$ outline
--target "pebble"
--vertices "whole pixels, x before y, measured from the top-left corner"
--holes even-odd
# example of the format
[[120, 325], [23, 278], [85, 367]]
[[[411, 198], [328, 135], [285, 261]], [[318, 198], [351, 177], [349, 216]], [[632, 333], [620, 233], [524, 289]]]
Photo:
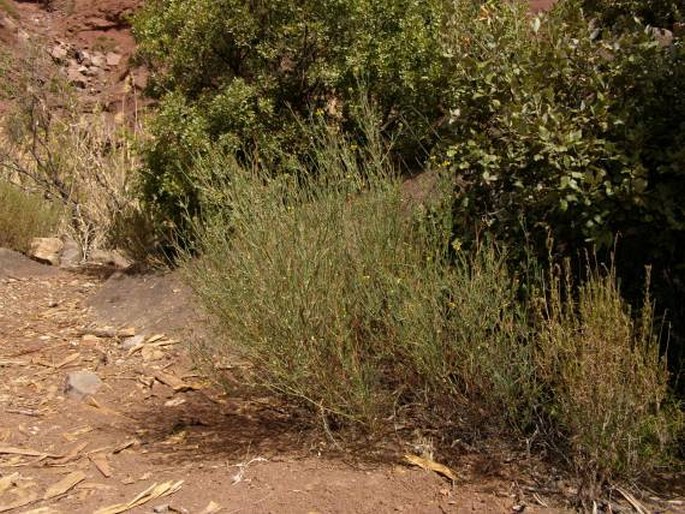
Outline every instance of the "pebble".
[[96, 394], [102, 385], [101, 379], [93, 372], [85, 370], [71, 372], [67, 375], [64, 386], [64, 393], [73, 398], [78, 399], [82, 399], [86, 396]]
[[125, 350], [129, 350], [141, 344], [145, 341], [145, 335], [136, 335], [138, 336], [128, 337], [122, 340], [121, 345], [121, 349]]

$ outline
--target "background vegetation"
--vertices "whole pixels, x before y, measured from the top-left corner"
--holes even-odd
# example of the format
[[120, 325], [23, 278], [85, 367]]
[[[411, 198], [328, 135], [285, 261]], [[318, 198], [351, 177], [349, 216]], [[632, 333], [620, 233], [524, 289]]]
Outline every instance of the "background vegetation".
[[216, 149], [234, 154], [239, 160], [278, 165], [284, 171], [293, 170], [309, 148], [310, 134], [302, 120], [320, 116], [352, 133], [359, 131], [360, 90], [370, 95], [377, 107], [384, 134], [394, 138], [399, 155], [411, 165], [426, 151], [421, 148], [434, 138], [432, 124], [445, 112], [440, 103], [446, 77], [440, 36], [446, 6], [442, 0], [413, 0], [355, 1], [322, 0], [298, 2], [282, 1], [247, 3], [240, 0], [205, 0], [197, 2], [181, 1], [149, 1], [138, 16], [134, 28], [142, 57], [155, 71], [150, 92], [160, 99], [160, 110], [151, 129], [155, 139], [148, 148], [142, 196], [157, 207], [163, 220], [183, 228], [186, 215], [192, 217], [200, 211], [192, 165], [195, 158]]

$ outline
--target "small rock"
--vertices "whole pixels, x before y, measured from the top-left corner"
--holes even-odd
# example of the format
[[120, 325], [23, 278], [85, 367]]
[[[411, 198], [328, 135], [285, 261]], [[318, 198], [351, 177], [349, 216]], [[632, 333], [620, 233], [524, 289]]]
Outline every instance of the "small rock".
[[60, 43], [54, 46], [50, 51], [50, 55], [56, 63], [60, 64], [66, 61], [68, 54], [68, 49], [65, 45]]
[[34, 238], [30, 243], [29, 257], [46, 264], [55, 265], [59, 264], [60, 255], [63, 248], [63, 242], [58, 238]]
[[107, 61], [105, 55], [99, 52], [94, 52], [91, 58], [91, 62], [92, 66], [99, 68], [103, 68], [107, 65]]
[[138, 336], [128, 337], [123, 340], [120, 347], [124, 350], [129, 350], [143, 343], [145, 339], [145, 335], [136, 335]]
[[80, 52], [80, 60], [78, 60], [79, 64], [81, 64], [86, 67], [91, 66], [92, 62], [92, 60], [91, 56], [89, 52], [85, 50], [84, 50]]
[[122, 57], [120, 54], [113, 52], [108, 52], [105, 57], [107, 66], [115, 67], [119, 65], [121, 61]]
[[64, 393], [69, 396], [76, 399], [82, 399], [87, 396], [95, 394], [99, 390], [102, 385], [102, 380], [94, 373], [86, 370], [82, 370], [69, 373], [66, 378], [64, 386]]
[[118, 337], [123, 338], [127, 338], [135, 336], [137, 331], [135, 327], [126, 327], [118, 330], [117, 335]]
[[72, 238], [65, 238], [63, 241], [63, 248], [60, 257], [60, 267], [65, 268], [73, 268], [78, 267], [82, 259], [82, 253], [78, 244]]
[[80, 66], [78, 70], [83, 76], [90, 77], [95, 76], [97, 73], [97, 69], [93, 68], [89, 66]]
[[88, 261], [92, 264], [107, 266], [112, 266], [121, 269], [129, 268], [132, 264], [132, 262], [116, 250], [100, 250], [96, 249], [91, 252]]
[[84, 76], [79, 72], [77, 68], [71, 67], [67, 71], [67, 80], [75, 87], [80, 89], [84, 89], [88, 86]]
[[165, 513], [169, 512], [170, 509], [168, 504], [163, 504], [165, 505], [161, 505], [153, 507], [153, 512], [157, 514]]

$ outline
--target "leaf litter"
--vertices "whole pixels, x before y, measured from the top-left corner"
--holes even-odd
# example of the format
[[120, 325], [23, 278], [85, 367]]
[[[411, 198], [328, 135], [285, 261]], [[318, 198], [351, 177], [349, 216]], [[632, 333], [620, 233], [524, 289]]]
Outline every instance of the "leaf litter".
[[142, 492], [129, 502], [114, 505], [97, 510], [94, 514], [119, 514], [127, 511], [156, 499], [171, 495], [180, 490], [184, 481], [182, 480], [176, 482], [172, 481], [165, 482], [161, 484], [154, 484]]

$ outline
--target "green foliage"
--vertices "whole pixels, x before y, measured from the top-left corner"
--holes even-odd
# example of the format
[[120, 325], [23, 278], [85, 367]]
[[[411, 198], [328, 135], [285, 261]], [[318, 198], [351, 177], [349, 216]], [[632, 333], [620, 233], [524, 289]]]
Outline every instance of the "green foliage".
[[45, 237], [52, 236], [57, 228], [63, 211], [53, 203], [49, 202], [37, 195], [23, 192], [14, 185], [9, 183], [4, 180], [0, 180], [0, 247], [5, 247], [23, 252], [28, 251], [31, 240], [35, 237]]
[[[524, 240], [523, 230], [544, 242], [549, 232], [560, 242], [571, 246], [589, 242], [602, 246], [610, 246], [616, 233], [635, 233], [650, 239], [668, 236], [658, 251], [670, 251], [669, 246], [681, 239], [685, 214], [676, 200], [684, 192], [681, 119], [685, 113], [681, 96], [676, 92], [683, 75], [683, 47], [679, 44], [666, 50], [643, 34], [627, 34], [606, 40], [597, 40], [588, 25], [573, 7], [560, 8], [553, 17], [540, 17], [530, 22], [511, 6], [493, 6], [487, 15], [452, 36], [457, 70], [451, 98], [456, 113], [444, 139], [453, 142], [444, 152], [466, 191], [457, 198], [464, 225], [484, 218], [491, 229], [511, 242]], [[653, 229], [654, 225], [662, 228], [659, 235]]]
[[[677, 36], [669, 46], [662, 46], [651, 31], [635, 22], [613, 31], [584, 16], [575, 1], [561, 2], [552, 13], [531, 19], [522, 8], [506, 3], [491, 2], [479, 9], [461, 1], [463, 14], [452, 22], [446, 45], [454, 56], [449, 100], [453, 115], [441, 133], [443, 140], [436, 161], [445, 163], [453, 170], [457, 183], [455, 198], [455, 237], [463, 238], [476, 231], [491, 233], [519, 252], [514, 259], [524, 259], [524, 246], [530, 243], [538, 255], [546, 255], [549, 236], [556, 242], [555, 253], [569, 256], [591, 245], [607, 256], [617, 235], [619, 239], [617, 267], [625, 283], [624, 292], [632, 301], [640, 297], [644, 264], [655, 265], [655, 289], [661, 309], [668, 309], [676, 325], [682, 320], [685, 277], [685, 207], [681, 200], [685, 192], [685, 125], [685, 97], [685, 43]], [[676, 327], [671, 347], [674, 357], [683, 350], [682, 328]]]
[[[430, 123], [440, 115], [440, 84], [445, 78], [438, 35], [442, 27], [444, 1], [392, 0], [309, 0], [302, 2], [287, 0], [248, 2], [242, 0], [148, 1], [133, 24], [141, 55], [154, 69], [151, 93], [160, 98], [160, 112], [152, 129], [155, 138], [148, 148], [143, 186], [145, 200], [159, 206], [166, 219], [181, 225], [185, 215], [194, 216], [200, 208], [194, 182], [192, 161], [212, 148], [236, 155], [242, 162], [249, 153], [254, 163], [276, 163], [286, 170], [295, 168], [294, 161], [306, 154], [311, 139], [300, 120], [319, 116], [354, 133], [359, 121], [361, 90], [368, 94], [379, 107], [385, 133], [397, 139], [397, 147], [406, 159], [413, 162], [420, 151], [420, 143], [432, 137]], [[403, 128], [407, 125], [412, 128], [411, 137]]]
[[616, 26], [634, 24], [634, 18], [645, 24], [657, 27], [672, 28], [676, 22], [682, 22], [685, 18], [685, 11], [682, 1], [678, 0], [581, 0], [580, 5], [590, 14], [599, 16], [600, 20], [603, 24]]

